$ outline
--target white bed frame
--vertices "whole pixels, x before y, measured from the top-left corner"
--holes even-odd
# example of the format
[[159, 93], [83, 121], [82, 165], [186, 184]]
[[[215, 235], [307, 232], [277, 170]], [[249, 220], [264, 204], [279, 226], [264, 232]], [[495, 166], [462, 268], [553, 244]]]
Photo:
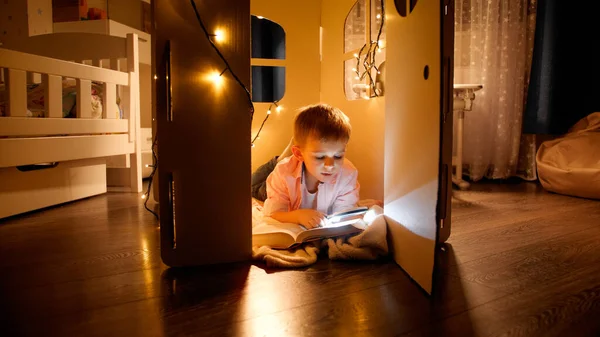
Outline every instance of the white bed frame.
[[[140, 193], [142, 189], [138, 38], [136, 34], [129, 34], [124, 38], [100, 34], [78, 33], [57, 33], [36, 36], [8, 45], [0, 46], [0, 66], [7, 91], [7, 115], [0, 118], [0, 218], [67, 202], [111, 191]], [[27, 83], [37, 82], [35, 78], [45, 87], [45, 118], [27, 117]], [[77, 118], [62, 118], [62, 78], [75, 78], [77, 85]], [[91, 82], [102, 82], [104, 91], [102, 119], [91, 119]], [[121, 99], [124, 119], [117, 119], [117, 94]], [[43, 163], [54, 163], [40, 170]], [[23, 168], [36, 168], [29, 171]]]

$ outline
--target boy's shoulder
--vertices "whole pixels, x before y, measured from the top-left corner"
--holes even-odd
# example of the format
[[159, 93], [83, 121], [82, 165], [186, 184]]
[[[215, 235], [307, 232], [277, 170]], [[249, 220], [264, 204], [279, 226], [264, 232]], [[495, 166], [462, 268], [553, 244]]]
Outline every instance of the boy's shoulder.
[[356, 167], [354, 165], [349, 159], [345, 158], [344, 157], [343, 169], [352, 172], [356, 172], [358, 171]]
[[293, 176], [299, 174], [301, 167], [301, 163], [298, 159], [293, 156], [288, 156], [290, 157], [285, 158], [278, 162], [273, 170], [274, 173], [281, 176]]
[[341, 179], [341, 183], [346, 184], [344, 183], [349, 183], [356, 179], [357, 179], [358, 174], [358, 170], [357, 169], [351, 161], [346, 158], [345, 157], [344, 162], [342, 168], [341, 173], [338, 179]]

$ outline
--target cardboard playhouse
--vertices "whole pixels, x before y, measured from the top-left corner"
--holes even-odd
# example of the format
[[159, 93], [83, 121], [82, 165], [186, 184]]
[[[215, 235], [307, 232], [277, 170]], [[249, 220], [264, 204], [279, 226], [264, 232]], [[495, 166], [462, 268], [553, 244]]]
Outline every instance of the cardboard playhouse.
[[[452, 99], [454, 12], [451, 1], [429, 0], [314, 0], [276, 2], [269, 0], [195, 1], [202, 26], [189, 1], [154, 0], [153, 4], [154, 28], [153, 38], [155, 113], [159, 168], [156, 179], [160, 209], [161, 250], [163, 262], [174, 267], [245, 261], [251, 259], [251, 207], [250, 182], [251, 172], [283, 149], [291, 137], [294, 111], [302, 106], [322, 102], [338, 107], [349, 116], [354, 130], [346, 155], [358, 169], [362, 198], [383, 199], [388, 240], [394, 259], [426, 292], [431, 293], [437, 243], [445, 242], [450, 234], [450, 214], [452, 135]], [[206, 32], [229, 63], [230, 72], [209, 41]], [[254, 119], [249, 114], [249, 93], [254, 101]], [[260, 39], [279, 39], [264, 49]], [[232, 73], [250, 90], [247, 94]], [[365, 55], [369, 55], [365, 73], [357, 70], [365, 68]], [[273, 101], [282, 109], [273, 109]]]

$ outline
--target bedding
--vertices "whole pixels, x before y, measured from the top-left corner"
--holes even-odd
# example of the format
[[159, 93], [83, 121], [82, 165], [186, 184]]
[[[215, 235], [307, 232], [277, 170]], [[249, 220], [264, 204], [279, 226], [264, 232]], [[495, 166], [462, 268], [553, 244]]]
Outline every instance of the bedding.
[[[27, 117], [44, 117], [45, 112], [44, 103], [45, 105], [44, 86], [40, 84], [31, 84], [27, 86]], [[62, 91], [63, 95], [62, 99], [63, 113], [63, 118], [75, 118], [77, 109], [76, 104], [77, 99], [76, 94], [76, 81], [72, 80], [64, 79], [62, 83]], [[97, 119], [102, 118], [103, 107], [102, 103], [103, 87], [101, 83], [93, 82], [91, 90], [91, 110], [92, 118]], [[6, 94], [7, 93], [5, 84], [0, 83], [0, 116], [6, 116], [7, 103]], [[123, 119], [123, 112], [120, 106], [120, 101], [117, 97], [117, 114], [114, 118]]]
[[[266, 246], [252, 246], [252, 256], [254, 260], [264, 262], [268, 267], [283, 268], [296, 268], [305, 267], [315, 263], [321, 253], [326, 252], [329, 259], [334, 260], [376, 260], [381, 257], [388, 255], [387, 234], [387, 225], [380, 202], [369, 199], [359, 201], [358, 206], [365, 206], [371, 209], [374, 217], [368, 220], [368, 227], [362, 233], [336, 238], [330, 238], [315, 242], [305, 244], [297, 248], [286, 250], [276, 250]], [[263, 221], [262, 208], [264, 203], [252, 198], [252, 227], [256, 226]]]

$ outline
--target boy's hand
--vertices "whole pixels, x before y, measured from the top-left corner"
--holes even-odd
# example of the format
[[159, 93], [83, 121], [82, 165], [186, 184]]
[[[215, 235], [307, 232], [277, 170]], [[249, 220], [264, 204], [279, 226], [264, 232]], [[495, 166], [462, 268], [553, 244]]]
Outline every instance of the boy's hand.
[[322, 213], [312, 209], [300, 209], [295, 211], [297, 216], [298, 223], [299, 223], [308, 229], [319, 227], [324, 224], [325, 215]]

